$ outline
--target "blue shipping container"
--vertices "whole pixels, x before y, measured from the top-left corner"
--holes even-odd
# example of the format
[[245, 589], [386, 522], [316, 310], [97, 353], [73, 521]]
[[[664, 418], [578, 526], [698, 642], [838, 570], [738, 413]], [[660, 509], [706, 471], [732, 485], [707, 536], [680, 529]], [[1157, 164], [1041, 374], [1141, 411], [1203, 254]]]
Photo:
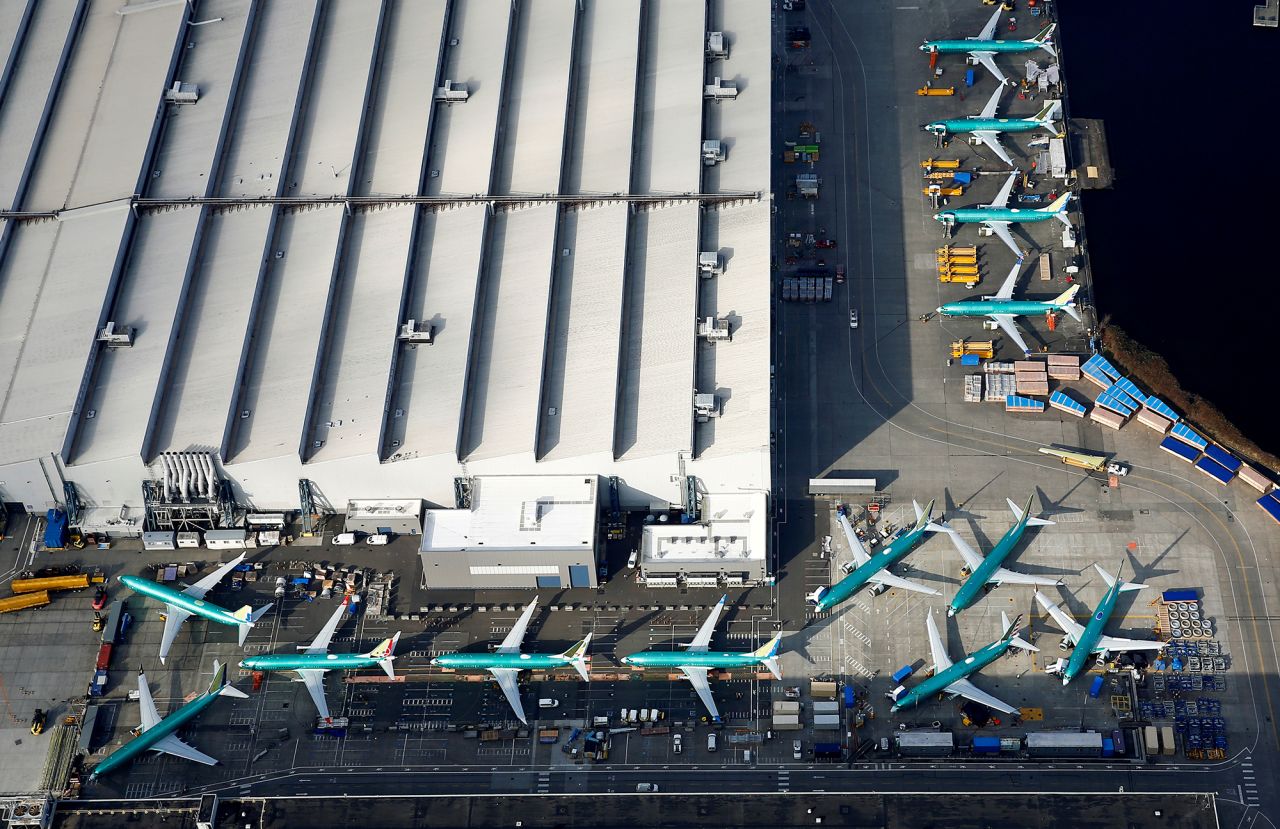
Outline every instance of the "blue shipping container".
[[892, 680], [896, 683], [900, 683], [907, 678], [913, 673], [913, 668], [908, 665], [901, 668], [892, 675]]
[[975, 73], [973, 68], [966, 69], [965, 82], [966, 87], [971, 87], [974, 85], [974, 81]]
[[975, 753], [992, 754], [999, 753], [1001, 746], [1001, 742], [1000, 738], [994, 737], [974, 737], [972, 743], [972, 748]]
[[853, 707], [855, 703], [855, 695], [853, 685], [846, 684], [844, 687], [844, 702], [846, 707]]
[[1089, 696], [1096, 699], [1099, 695], [1104, 683], [1104, 678], [1101, 676], [1096, 676], [1089, 690]]
[[1162, 597], [1165, 602], [1186, 601], [1194, 601], [1198, 599], [1198, 592], [1194, 589], [1175, 589], [1163, 591]]
[[1110, 738], [1103, 738], [1102, 757], [1112, 757], [1115, 753], [1114, 741]]

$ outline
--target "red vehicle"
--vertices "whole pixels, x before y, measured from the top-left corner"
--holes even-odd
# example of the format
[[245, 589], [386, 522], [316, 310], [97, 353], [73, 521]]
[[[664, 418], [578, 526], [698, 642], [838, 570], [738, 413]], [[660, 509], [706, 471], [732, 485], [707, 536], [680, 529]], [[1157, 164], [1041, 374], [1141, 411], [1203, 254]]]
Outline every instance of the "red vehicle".
[[100, 610], [104, 608], [107, 602], [107, 592], [105, 588], [99, 588], [95, 593], [92, 603], [92, 608], [95, 610]]
[[820, 239], [815, 243], [815, 247], [822, 249], [833, 249], [837, 247], [837, 243], [831, 239]]

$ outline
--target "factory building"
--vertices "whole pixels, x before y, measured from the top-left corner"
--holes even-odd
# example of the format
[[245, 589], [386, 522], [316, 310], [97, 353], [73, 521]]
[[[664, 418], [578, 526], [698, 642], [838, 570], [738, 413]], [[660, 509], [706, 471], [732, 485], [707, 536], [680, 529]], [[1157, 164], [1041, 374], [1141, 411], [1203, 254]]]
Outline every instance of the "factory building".
[[541, 475], [537, 476], [478, 476], [472, 480], [467, 508], [426, 510], [420, 550], [425, 583], [428, 588], [592, 588], [597, 586], [596, 546], [600, 509], [596, 476]]
[[34, 3], [0, 49], [0, 500], [32, 514], [61, 506], [79, 528], [122, 535], [242, 528], [244, 515], [404, 500], [455, 508], [472, 482], [497, 476], [618, 477], [623, 508], [682, 505], [693, 481], [701, 493], [771, 489], [770, 6], [755, 0], [390, 0], [381, 1]]
[[769, 579], [767, 551], [767, 524], [758, 518], [767, 512], [768, 500], [764, 493], [704, 494], [700, 500], [701, 521], [687, 524], [655, 519], [644, 526], [639, 557], [640, 580], [650, 588], [679, 587], [731, 587], [764, 583]]

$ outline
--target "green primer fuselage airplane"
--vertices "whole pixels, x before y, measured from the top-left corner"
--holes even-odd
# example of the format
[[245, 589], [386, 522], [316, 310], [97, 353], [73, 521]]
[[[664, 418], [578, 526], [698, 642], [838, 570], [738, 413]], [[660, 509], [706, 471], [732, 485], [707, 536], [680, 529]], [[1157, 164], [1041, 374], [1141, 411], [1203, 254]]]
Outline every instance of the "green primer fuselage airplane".
[[1009, 499], [1009, 505], [1017, 521], [1002, 537], [985, 557], [974, 550], [949, 526], [946, 531], [966, 563], [969, 575], [948, 605], [947, 615], [951, 617], [973, 605], [984, 593], [988, 585], [1015, 583], [1042, 585], [1059, 585], [1061, 581], [1051, 578], [1031, 576], [1006, 569], [1001, 566], [1013, 551], [1028, 526], [1039, 526], [1052, 525], [1053, 521], [1032, 517], [1030, 511], [1033, 496], [1029, 496], [1024, 507], [1020, 509]]
[[525, 609], [496, 651], [492, 653], [464, 652], [442, 654], [430, 660], [432, 665], [454, 669], [488, 670], [499, 685], [520, 722], [528, 723], [518, 689], [519, 671], [533, 669], [549, 669], [571, 665], [586, 683], [590, 680], [586, 662], [591, 633], [562, 653], [554, 654], [526, 654], [521, 652], [521, 644], [537, 604], [536, 596]]
[[1095, 563], [1095, 568], [1109, 586], [1086, 626], [1082, 626], [1037, 590], [1036, 599], [1064, 631], [1063, 646], [1075, 645], [1070, 658], [1046, 669], [1046, 673], [1061, 673], [1063, 686], [1085, 670], [1090, 657], [1099, 654], [1099, 661], [1104, 661], [1108, 654], [1127, 651], [1144, 650], [1160, 651], [1165, 648], [1165, 643], [1148, 640], [1137, 640], [1107, 636], [1104, 631], [1112, 615], [1121, 592], [1144, 589], [1147, 585], [1124, 582], [1119, 576], [1123, 563], [1114, 578]]
[[780, 648], [781, 633], [776, 635], [762, 647], [750, 652], [709, 651], [710, 642], [719, 617], [728, 601], [726, 595], [721, 598], [701, 625], [693, 640], [683, 650], [671, 651], [648, 650], [632, 654], [621, 659], [621, 663], [635, 667], [678, 668], [694, 688], [713, 720], [719, 721], [720, 716], [709, 686], [708, 673], [713, 668], [747, 668], [764, 665], [776, 679], [783, 679], [777, 658]]
[[331, 721], [323, 684], [325, 673], [330, 670], [355, 670], [377, 666], [384, 670], [390, 679], [396, 678], [392, 664], [400, 633], [384, 640], [368, 653], [329, 654], [328, 647], [349, 606], [349, 600], [344, 600], [335, 610], [314, 641], [308, 646], [301, 646], [302, 654], [268, 654], [248, 657], [240, 662], [240, 667], [260, 671], [294, 671], [310, 693], [320, 716], [327, 722]]
[[935, 673], [896, 700], [890, 712], [917, 705], [941, 693], [964, 697], [980, 703], [990, 708], [1010, 714], [1017, 713], [1017, 709], [974, 686], [967, 678], [1007, 652], [1011, 646], [1031, 651], [1039, 651], [1036, 647], [1015, 635], [1021, 616], [1011, 624], [1006, 614], [1002, 613], [1003, 637], [953, 664], [948, 656], [930, 610], [927, 621]]
[[226, 676], [226, 666], [215, 662], [213, 679], [206, 692], [187, 703], [166, 718], [159, 718], [144, 672], [139, 672], [139, 699], [143, 732], [107, 757], [93, 769], [90, 779], [94, 779], [132, 761], [145, 752], [152, 751], [170, 754], [207, 765], [217, 765], [217, 760], [201, 752], [178, 739], [175, 734], [190, 721], [198, 716], [221, 695], [247, 699], [247, 695], [230, 685]]
[[1002, 12], [997, 9], [977, 37], [964, 39], [946, 39], [925, 41], [919, 48], [927, 53], [954, 54], [958, 53], [970, 55], [980, 63], [1003, 85], [1009, 81], [993, 60], [996, 54], [1020, 54], [1041, 49], [1056, 57], [1056, 49], [1050, 39], [1057, 24], [1049, 24], [1034, 37], [1026, 40], [993, 40]]
[[924, 125], [924, 130], [940, 138], [951, 134], [970, 133], [985, 144], [1008, 165], [1014, 166], [1014, 162], [999, 140], [1000, 133], [1020, 133], [1044, 129], [1057, 136], [1059, 130], [1055, 120], [1061, 106], [1061, 101], [1049, 100], [1034, 117], [1022, 119], [995, 118], [1003, 88], [997, 87], [979, 115], [967, 118], [937, 120]]
[[1075, 298], [1080, 288], [1078, 283], [1050, 301], [1012, 300], [1012, 294], [1024, 259], [1019, 256], [1004, 283], [994, 295], [944, 304], [935, 310], [939, 315], [954, 317], [989, 317], [1028, 356], [1031, 352], [1013, 320], [1019, 316], [1042, 315], [1060, 311], [1069, 315], [1078, 322], [1082, 320], [1075, 304]]
[[893, 575], [888, 569], [910, 553], [924, 537], [925, 533], [942, 531], [944, 527], [931, 521], [931, 513], [935, 502], [931, 501], [923, 511], [913, 502], [917, 518], [916, 523], [910, 530], [882, 546], [874, 555], [867, 552], [843, 513], [837, 519], [851, 548], [857, 567], [833, 586], [819, 588], [807, 597], [816, 612], [826, 611], [842, 603], [864, 586], [871, 583], [885, 589], [896, 587], [938, 596], [939, 591]]

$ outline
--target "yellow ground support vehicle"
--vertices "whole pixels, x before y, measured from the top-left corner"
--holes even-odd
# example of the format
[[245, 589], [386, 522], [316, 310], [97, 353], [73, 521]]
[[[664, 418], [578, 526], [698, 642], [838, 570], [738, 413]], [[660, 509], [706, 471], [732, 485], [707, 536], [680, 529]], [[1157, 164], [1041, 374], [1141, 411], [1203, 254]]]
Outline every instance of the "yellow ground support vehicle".
[[958, 359], [967, 354], [976, 355], [984, 359], [992, 359], [994, 355], [994, 341], [973, 341], [961, 340], [951, 342], [951, 355], [953, 359]]

